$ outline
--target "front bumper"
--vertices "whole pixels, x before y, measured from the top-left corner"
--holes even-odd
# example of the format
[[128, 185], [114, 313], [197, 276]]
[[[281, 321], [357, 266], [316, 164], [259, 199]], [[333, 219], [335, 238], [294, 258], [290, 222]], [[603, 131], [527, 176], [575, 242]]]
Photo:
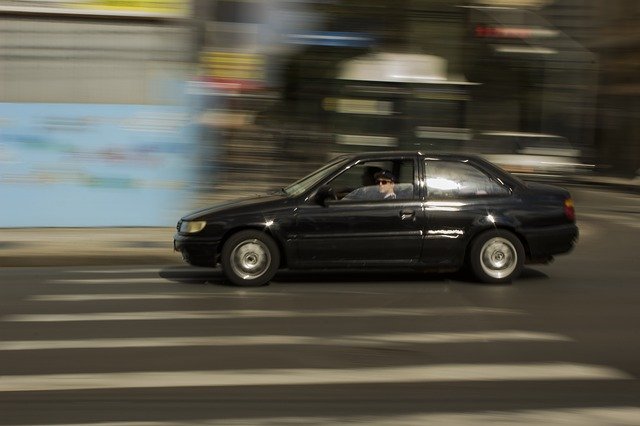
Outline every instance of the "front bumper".
[[213, 248], [217, 249], [218, 245], [220, 244], [221, 238], [217, 237], [218, 238], [205, 237], [194, 235], [187, 235], [176, 233], [173, 238], [174, 238], [174, 251], [181, 251], [185, 249], [204, 247]]
[[219, 252], [219, 248], [221, 240], [220, 238], [210, 238], [199, 236], [176, 233], [173, 240], [174, 251], [180, 252], [184, 260], [189, 263], [196, 266], [214, 266]]

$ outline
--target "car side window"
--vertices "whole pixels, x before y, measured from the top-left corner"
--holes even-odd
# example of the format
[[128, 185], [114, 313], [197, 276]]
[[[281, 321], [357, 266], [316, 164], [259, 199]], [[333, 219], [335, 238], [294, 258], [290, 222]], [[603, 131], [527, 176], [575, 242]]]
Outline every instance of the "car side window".
[[339, 201], [346, 202], [371, 201], [380, 201], [396, 199], [405, 200], [410, 200], [414, 198], [414, 160], [397, 159], [362, 162], [356, 164], [338, 176], [329, 183]]
[[426, 174], [425, 173], [428, 197], [431, 199], [447, 199], [492, 196], [504, 196], [510, 193], [509, 189], [495, 181], [482, 171], [469, 163], [459, 161], [439, 160], [426, 160], [425, 166]]

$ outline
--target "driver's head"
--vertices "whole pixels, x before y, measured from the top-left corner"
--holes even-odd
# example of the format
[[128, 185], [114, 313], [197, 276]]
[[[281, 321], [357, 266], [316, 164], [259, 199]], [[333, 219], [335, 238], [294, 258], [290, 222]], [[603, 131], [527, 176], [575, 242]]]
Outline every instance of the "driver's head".
[[387, 193], [393, 192], [395, 183], [396, 183], [396, 179], [394, 175], [390, 171], [386, 170], [382, 170], [374, 174], [375, 182], [378, 187], [379, 192], [386, 194]]

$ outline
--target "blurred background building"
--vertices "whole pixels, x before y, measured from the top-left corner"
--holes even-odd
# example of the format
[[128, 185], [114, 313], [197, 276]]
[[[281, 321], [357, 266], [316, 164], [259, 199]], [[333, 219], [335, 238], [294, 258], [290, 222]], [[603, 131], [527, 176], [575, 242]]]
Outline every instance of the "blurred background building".
[[0, 226], [154, 226], [170, 224], [180, 212], [177, 206], [188, 201], [197, 147], [190, 122], [190, 107], [185, 97], [185, 83], [192, 77], [194, 44], [190, 22], [191, 10], [188, 2], [177, 0], [141, 1], [76, 1], [0, 1], [0, 196], [3, 200]]
[[[602, 172], [631, 176], [640, 166], [636, 101], [638, 94], [636, 34], [640, 4], [633, 0], [369, 0], [129, 0], [13, 1], [0, 1], [0, 194], [20, 200], [0, 226], [136, 225], [171, 224], [176, 206], [186, 209], [181, 200], [194, 199], [197, 204], [282, 186], [338, 153], [369, 149], [419, 149], [478, 152], [516, 172], [565, 178], [567, 173]], [[54, 189], [68, 202], [48, 217], [21, 222], [14, 219], [28, 205], [37, 210], [55, 202]], [[69, 205], [85, 204], [89, 199], [96, 207], [69, 214]], [[129, 204], [119, 216], [108, 209]]]
[[628, 175], [639, 170], [640, 164], [640, 29], [640, 2], [629, 0], [618, 0], [610, 2], [596, 2], [598, 20], [601, 27], [598, 38], [592, 43], [599, 60], [599, 69], [596, 144], [599, 162], [611, 167], [613, 173]]

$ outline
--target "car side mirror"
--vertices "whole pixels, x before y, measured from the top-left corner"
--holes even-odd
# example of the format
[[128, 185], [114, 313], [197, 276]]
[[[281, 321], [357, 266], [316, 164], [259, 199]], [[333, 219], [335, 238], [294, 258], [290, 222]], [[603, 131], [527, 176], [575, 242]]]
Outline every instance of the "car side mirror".
[[328, 201], [337, 199], [334, 189], [330, 186], [324, 185], [318, 189], [314, 198], [316, 203], [320, 205], [327, 206]]

